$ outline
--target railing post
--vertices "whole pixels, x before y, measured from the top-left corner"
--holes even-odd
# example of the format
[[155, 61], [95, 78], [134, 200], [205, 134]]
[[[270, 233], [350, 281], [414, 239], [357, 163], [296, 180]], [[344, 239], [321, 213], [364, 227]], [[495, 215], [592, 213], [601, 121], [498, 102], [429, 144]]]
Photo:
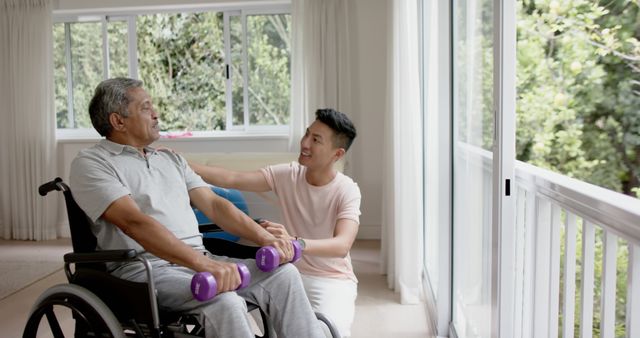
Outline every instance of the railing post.
[[549, 299], [549, 291], [551, 250], [550, 246], [551, 226], [551, 206], [547, 199], [537, 197], [537, 220], [535, 230], [535, 264], [534, 287], [534, 309], [533, 316], [534, 330], [533, 337], [547, 337], [549, 329], [549, 310], [550, 306]]
[[525, 236], [527, 232], [526, 212], [527, 206], [527, 195], [532, 194], [519, 186], [517, 190], [516, 205], [515, 251], [515, 283], [514, 287], [515, 293], [514, 303], [515, 307], [514, 320], [514, 337], [519, 337], [524, 338], [528, 336], [523, 332], [523, 321], [529, 319], [522, 316], [525, 302], [525, 278], [527, 277], [526, 270], [526, 252], [527, 244]]
[[567, 211], [565, 223], [565, 255], [564, 276], [565, 280], [564, 287], [563, 320], [563, 338], [574, 338], [575, 304], [575, 284], [576, 262], [576, 217], [574, 214]]
[[601, 338], [614, 338], [615, 334], [615, 326], [616, 316], [615, 312], [616, 298], [616, 282], [617, 248], [617, 243], [618, 237], [609, 231], [605, 231], [604, 238], [604, 250], [602, 272], [601, 308], [601, 322], [600, 324]]
[[640, 337], [640, 245], [629, 243], [628, 269], [627, 284], [627, 299], [626, 324], [627, 338]]
[[526, 197], [526, 204], [525, 209], [526, 213], [525, 226], [525, 251], [524, 258], [525, 262], [524, 269], [524, 286], [522, 311], [523, 325], [522, 331], [523, 333], [522, 338], [533, 338], [533, 326], [534, 289], [535, 263], [535, 248], [536, 210], [536, 203], [537, 199], [535, 191], [528, 191]]
[[558, 326], [560, 283], [560, 255], [561, 219], [561, 210], [559, 206], [553, 203], [552, 208], [550, 232], [551, 237], [550, 246], [551, 244], [550, 259], [549, 299], [549, 312], [548, 316], [549, 326], [549, 330], [548, 337], [558, 337]]
[[592, 338], [593, 311], [594, 285], [594, 258], [595, 236], [595, 227], [589, 222], [583, 219], [582, 268], [581, 315], [580, 338]]

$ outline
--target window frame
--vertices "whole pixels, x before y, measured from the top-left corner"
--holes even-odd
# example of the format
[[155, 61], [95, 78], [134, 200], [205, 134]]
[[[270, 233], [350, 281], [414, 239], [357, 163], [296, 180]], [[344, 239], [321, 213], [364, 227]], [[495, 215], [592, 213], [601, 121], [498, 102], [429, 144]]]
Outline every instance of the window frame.
[[[236, 5], [218, 4], [155, 6], [124, 8], [104, 8], [88, 10], [53, 10], [53, 24], [65, 23], [65, 61], [68, 66], [71, 62], [69, 24], [80, 22], [102, 22], [102, 36], [103, 70], [104, 78], [109, 78], [109, 68], [108, 35], [103, 33], [107, 30], [107, 23], [111, 21], [125, 21], [128, 25], [128, 59], [129, 77], [138, 78], [137, 41], [136, 17], [140, 15], [182, 13], [209, 12], [218, 12], [223, 14], [225, 59], [225, 64], [229, 66], [231, 55], [229, 20], [229, 16], [240, 16], [243, 27], [242, 44], [246, 45], [246, 17], [250, 15], [291, 14], [291, 3], [287, 1], [273, 1], [258, 4], [254, 3], [240, 3]], [[283, 125], [250, 125], [247, 91], [248, 77], [245, 70], [242, 78], [244, 94], [244, 124], [233, 124], [232, 87], [232, 80], [229, 76], [225, 81], [225, 130], [191, 131], [189, 138], [203, 139], [236, 138], [245, 136], [258, 137], [289, 136], [292, 123], [302, 117], [294, 115], [290, 108], [289, 124]], [[101, 138], [93, 128], [60, 128], [56, 127], [56, 138], [63, 140], [89, 140]], [[75, 122], [73, 107], [73, 91], [72, 70], [67, 66], [67, 77], [68, 115]], [[243, 48], [242, 67], [246, 69], [248, 60], [245, 47]]]

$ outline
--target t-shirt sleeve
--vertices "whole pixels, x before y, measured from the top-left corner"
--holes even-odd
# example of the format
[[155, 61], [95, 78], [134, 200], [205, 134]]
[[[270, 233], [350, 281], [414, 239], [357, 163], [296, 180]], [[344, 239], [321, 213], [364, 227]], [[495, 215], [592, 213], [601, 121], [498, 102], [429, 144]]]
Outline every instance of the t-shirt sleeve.
[[271, 190], [277, 195], [279, 194], [278, 187], [278, 182], [282, 182], [283, 175], [290, 175], [292, 169], [293, 163], [286, 163], [268, 166], [260, 169], [264, 176]]
[[344, 187], [345, 187], [343, 197], [339, 207], [337, 211], [337, 220], [342, 219], [347, 219], [352, 220], [359, 224], [359, 217], [361, 214], [360, 208], [361, 200], [361, 194], [357, 183], [351, 181], [350, 184], [345, 184]]
[[72, 162], [70, 169], [70, 186], [74, 199], [91, 220], [96, 221], [114, 201], [126, 195], [130, 195], [130, 191], [118, 178], [116, 171], [107, 162], [86, 156], [79, 155]]

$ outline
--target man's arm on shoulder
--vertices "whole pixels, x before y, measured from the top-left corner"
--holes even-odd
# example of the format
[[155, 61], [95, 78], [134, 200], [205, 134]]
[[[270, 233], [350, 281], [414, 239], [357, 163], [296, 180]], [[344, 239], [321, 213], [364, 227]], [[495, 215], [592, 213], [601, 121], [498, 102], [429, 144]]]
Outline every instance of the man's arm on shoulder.
[[111, 203], [101, 217], [106, 221], [115, 225], [127, 235], [136, 241], [148, 252], [158, 257], [179, 265], [187, 267], [195, 271], [209, 271], [215, 276], [218, 283], [219, 292], [234, 290], [241, 282], [235, 265], [222, 262], [217, 262], [208, 258], [187, 245], [153, 218], [141, 212], [134, 200], [128, 195], [120, 198]]
[[271, 189], [264, 175], [260, 170], [250, 171], [237, 171], [229, 170], [224, 168], [204, 165], [189, 161], [190, 167], [208, 183], [221, 187], [254, 192], [266, 192], [271, 190]]

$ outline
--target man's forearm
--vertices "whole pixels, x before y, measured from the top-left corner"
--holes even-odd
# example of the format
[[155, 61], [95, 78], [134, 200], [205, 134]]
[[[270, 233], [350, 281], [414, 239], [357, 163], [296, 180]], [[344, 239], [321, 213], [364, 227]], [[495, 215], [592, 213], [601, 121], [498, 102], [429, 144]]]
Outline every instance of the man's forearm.
[[123, 232], [140, 244], [145, 250], [155, 256], [168, 261], [172, 263], [187, 267], [196, 271], [203, 271], [206, 261], [206, 257], [200, 254], [191, 247], [178, 238], [172, 233], [152, 218], [148, 217], [149, 218], [129, 225]]
[[243, 212], [233, 206], [233, 204], [227, 200], [221, 199], [214, 208], [217, 221], [216, 223], [224, 230], [240, 237], [251, 241], [261, 246], [267, 245], [274, 240], [274, 236], [260, 226]]

